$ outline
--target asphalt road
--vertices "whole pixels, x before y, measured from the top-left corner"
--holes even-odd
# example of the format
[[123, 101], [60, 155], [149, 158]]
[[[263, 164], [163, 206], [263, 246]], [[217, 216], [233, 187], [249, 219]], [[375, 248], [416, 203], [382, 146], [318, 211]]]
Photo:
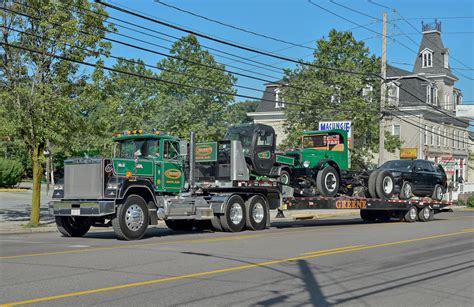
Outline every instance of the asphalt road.
[[474, 211], [438, 214], [433, 222], [409, 224], [405, 223], [365, 224], [353, 217], [294, 223], [283, 222], [273, 223], [271, 229], [259, 232], [226, 233], [198, 232], [194, 233], [174, 232], [162, 227], [151, 229], [143, 240], [132, 242], [116, 241], [111, 231], [93, 232], [82, 238], [64, 238], [55, 233], [46, 233], [0, 236], [1, 303], [42, 305], [159, 306], [163, 305], [220, 306], [278, 305], [283, 306], [327, 306], [331, 305], [364, 306], [472, 306], [474, 299]]

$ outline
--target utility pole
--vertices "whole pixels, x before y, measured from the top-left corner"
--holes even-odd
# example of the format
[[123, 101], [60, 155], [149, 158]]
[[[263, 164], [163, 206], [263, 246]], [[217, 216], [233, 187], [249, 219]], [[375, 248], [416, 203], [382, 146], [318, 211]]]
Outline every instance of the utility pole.
[[385, 128], [384, 126], [385, 122], [384, 117], [384, 113], [386, 93], [386, 82], [385, 84], [386, 76], [386, 31], [387, 13], [384, 11], [382, 25], [383, 26], [382, 33], [382, 55], [381, 72], [382, 78], [381, 91], [380, 108], [380, 112], [381, 120], [380, 118], [379, 137], [379, 167], [384, 161], [384, 138]]

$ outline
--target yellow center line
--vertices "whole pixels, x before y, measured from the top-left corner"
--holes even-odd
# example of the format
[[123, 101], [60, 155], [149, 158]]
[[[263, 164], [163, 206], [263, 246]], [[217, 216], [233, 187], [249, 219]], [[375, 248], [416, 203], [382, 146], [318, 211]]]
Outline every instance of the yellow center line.
[[82, 253], [119, 249], [123, 249], [147, 247], [177, 244], [193, 244], [208, 243], [238, 240], [261, 237], [285, 235], [286, 234], [293, 234], [309, 232], [315, 232], [326, 233], [325, 230], [331, 230], [344, 228], [363, 227], [367, 228], [374, 227], [382, 227], [403, 224], [402, 222], [391, 222], [393, 223], [375, 224], [366, 224], [344, 225], [326, 225], [318, 226], [317, 229], [298, 229], [283, 231], [277, 231], [269, 233], [252, 234], [244, 235], [236, 235], [222, 236], [215, 238], [192, 239], [186, 240], [165, 241], [161, 242], [147, 243], [138, 244], [120, 245], [105, 247], [90, 248], [58, 251], [35, 253], [24, 254], [4, 256], [0, 256], [0, 260], [15, 259], [19, 258], [32, 257], [56, 255]]
[[36, 303], [53, 300], [105, 292], [121, 289], [136, 287], [186, 279], [217, 274], [254, 268], [295, 261], [304, 259], [308, 259], [330, 255], [338, 254], [371, 249], [383, 247], [403, 244], [432, 239], [461, 235], [474, 232], [474, 231], [463, 231], [459, 232], [442, 234], [398, 241], [366, 246], [357, 247], [346, 249], [334, 250], [336, 249], [322, 250], [318, 253], [283, 259], [274, 260], [258, 263], [225, 268], [216, 270], [206, 271], [183, 275], [152, 280], [118, 285], [82, 291], [74, 292], [51, 296], [13, 302], [7, 303], [0, 306], [12, 306], [26, 304]]
[[304, 255], [309, 255], [318, 254], [323, 252], [334, 251], [339, 250], [350, 249], [358, 247], [367, 246], [365, 245], [355, 245], [353, 246], [349, 246], [336, 248], [327, 250], [323, 250], [315, 251], [305, 252]]

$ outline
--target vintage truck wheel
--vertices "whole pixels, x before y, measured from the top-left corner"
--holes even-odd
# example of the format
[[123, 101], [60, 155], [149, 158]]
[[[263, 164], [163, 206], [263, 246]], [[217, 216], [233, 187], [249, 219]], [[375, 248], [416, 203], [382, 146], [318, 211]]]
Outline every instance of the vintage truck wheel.
[[376, 193], [378, 197], [378, 198], [385, 199], [389, 199], [393, 196], [394, 192], [395, 186], [394, 180], [392, 174], [388, 171], [381, 171], [377, 173], [377, 175], [375, 185]]
[[285, 170], [282, 170], [279, 177], [279, 182], [285, 185], [289, 185], [290, 183], [290, 177], [291, 179], [289, 172]]
[[266, 202], [263, 197], [258, 195], [254, 195], [245, 202], [246, 218], [246, 228], [252, 230], [261, 230], [265, 229], [268, 216], [268, 212]]
[[166, 223], [167, 227], [173, 230], [180, 231], [185, 231], [192, 230], [193, 226], [193, 220], [165, 220], [165, 225]]
[[368, 191], [371, 198], [376, 198], [378, 197], [376, 193], [376, 181], [379, 171], [375, 170], [370, 174], [368, 182]]
[[149, 216], [147, 205], [143, 198], [137, 195], [129, 195], [124, 204], [118, 205], [116, 217], [112, 219], [112, 225], [115, 233], [120, 240], [136, 240], [142, 238], [145, 233], [148, 226]]
[[86, 234], [89, 230], [91, 226], [91, 222], [89, 218], [85, 217], [58, 216], [54, 218], [58, 229], [61, 234], [67, 237], [80, 237]]
[[232, 195], [227, 201], [224, 214], [220, 216], [220, 220], [223, 230], [229, 232], [239, 232], [244, 228], [246, 220], [246, 214], [245, 205], [243, 199], [238, 195]]
[[337, 195], [339, 188], [340, 182], [339, 175], [335, 168], [331, 166], [327, 166], [321, 170], [317, 174], [316, 183], [319, 193], [323, 196], [333, 197]]

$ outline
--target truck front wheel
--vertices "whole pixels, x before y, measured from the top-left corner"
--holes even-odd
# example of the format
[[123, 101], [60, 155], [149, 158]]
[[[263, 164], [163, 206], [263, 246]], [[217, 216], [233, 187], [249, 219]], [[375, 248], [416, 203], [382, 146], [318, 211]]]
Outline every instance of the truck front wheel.
[[91, 223], [89, 218], [83, 217], [59, 216], [54, 218], [59, 232], [66, 237], [81, 237], [87, 233], [91, 227]]
[[339, 189], [340, 183], [339, 175], [335, 168], [331, 166], [326, 166], [326, 167], [319, 171], [318, 170], [316, 184], [319, 192], [322, 196], [333, 197], [337, 195]]
[[120, 240], [136, 240], [142, 238], [148, 226], [149, 216], [147, 205], [143, 198], [137, 195], [129, 195], [124, 204], [118, 205], [116, 217], [112, 219], [112, 225], [115, 233]]

